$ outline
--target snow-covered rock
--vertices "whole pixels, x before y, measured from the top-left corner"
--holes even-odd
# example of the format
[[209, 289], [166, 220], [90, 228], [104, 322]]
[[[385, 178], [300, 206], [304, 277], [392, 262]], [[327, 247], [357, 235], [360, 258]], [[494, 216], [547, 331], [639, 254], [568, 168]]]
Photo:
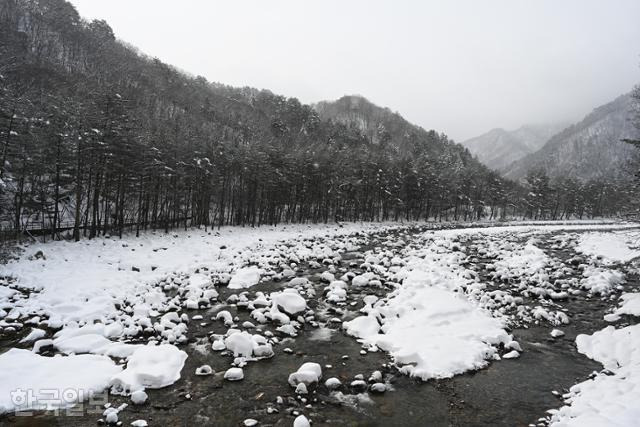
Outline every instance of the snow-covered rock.
[[295, 419], [293, 423], [293, 427], [310, 427], [310, 423], [308, 419], [303, 415], [298, 415]]
[[322, 375], [322, 370], [321, 366], [317, 363], [311, 362], [307, 362], [302, 364], [297, 371], [289, 375], [288, 382], [292, 387], [296, 387], [298, 384], [303, 383], [307, 386], [316, 383], [321, 379]]
[[112, 388], [112, 392], [119, 393], [128, 393], [138, 390], [148, 388], [161, 388], [172, 384], [180, 378], [180, 374], [188, 354], [173, 345], [165, 344], [156, 346], [149, 345], [140, 347], [128, 358], [126, 369], [113, 377], [111, 381]]
[[274, 306], [290, 315], [294, 315], [299, 313], [305, 311], [307, 307], [306, 300], [301, 296], [297, 290], [291, 288], [278, 292], [272, 293], [271, 296]]
[[242, 289], [251, 287], [259, 283], [262, 274], [262, 270], [255, 266], [251, 266], [249, 267], [241, 268], [235, 272], [228, 285], [229, 289]]
[[196, 367], [195, 375], [200, 376], [205, 376], [212, 375], [214, 372], [210, 365], [205, 364], [197, 368]]
[[244, 379], [244, 373], [242, 368], [234, 367], [232, 367], [227, 370], [224, 375], [224, 379], [228, 380], [229, 381], [238, 381]]
[[143, 390], [141, 389], [132, 392], [130, 398], [132, 402], [136, 405], [141, 405], [145, 403], [147, 401], [148, 397], [147, 393]]
[[329, 390], [333, 390], [337, 389], [341, 387], [342, 383], [338, 378], [334, 377], [330, 378], [325, 381], [325, 385]]

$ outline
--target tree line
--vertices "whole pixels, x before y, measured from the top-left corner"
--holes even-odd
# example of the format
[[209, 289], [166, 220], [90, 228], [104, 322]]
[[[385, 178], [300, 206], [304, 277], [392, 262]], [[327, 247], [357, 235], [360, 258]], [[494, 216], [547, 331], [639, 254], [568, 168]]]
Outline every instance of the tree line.
[[262, 90], [228, 87], [191, 75], [144, 55], [116, 38], [106, 21], [83, 21], [73, 6], [64, 0], [3, 0], [0, 4], [0, 224], [18, 234], [30, 228], [49, 231], [56, 238], [64, 228], [76, 239], [151, 229], [169, 230], [194, 226], [257, 225], [296, 222], [416, 220], [473, 220], [514, 216], [542, 219], [613, 215], [623, 210], [628, 196], [623, 183], [552, 181], [541, 172], [532, 172], [524, 184], [508, 181], [479, 163], [470, 153], [445, 135], [413, 126], [397, 115], [379, 114], [374, 134], [354, 121], [322, 116], [312, 106]]

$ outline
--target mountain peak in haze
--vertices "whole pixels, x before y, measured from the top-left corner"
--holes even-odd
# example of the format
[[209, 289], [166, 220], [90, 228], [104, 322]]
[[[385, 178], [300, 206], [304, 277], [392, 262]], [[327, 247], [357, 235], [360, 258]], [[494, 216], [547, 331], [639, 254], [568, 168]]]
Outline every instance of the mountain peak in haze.
[[525, 156], [536, 151], [541, 147], [555, 134], [566, 127], [567, 123], [556, 123], [552, 124], [530, 124], [524, 125], [517, 129], [511, 131], [500, 128], [495, 128], [481, 135], [462, 142], [463, 145], [482, 162], [489, 167], [495, 170], [501, 170]]

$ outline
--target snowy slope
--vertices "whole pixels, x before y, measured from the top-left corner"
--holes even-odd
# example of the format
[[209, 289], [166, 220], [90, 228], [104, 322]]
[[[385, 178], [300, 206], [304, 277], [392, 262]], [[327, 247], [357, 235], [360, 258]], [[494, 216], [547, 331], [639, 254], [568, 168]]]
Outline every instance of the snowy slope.
[[597, 108], [580, 122], [567, 128], [553, 137], [539, 150], [513, 163], [504, 169], [503, 175], [509, 178], [518, 179], [524, 178], [529, 170], [542, 168], [551, 176], [572, 177], [581, 180], [588, 180], [592, 178], [610, 178], [620, 176], [628, 176], [630, 172], [627, 163], [638, 154], [634, 148], [620, 139], [637, 137], [640, 132], [633, 124], [634, 104], [632, 97], [626, 94], [605, 105]]

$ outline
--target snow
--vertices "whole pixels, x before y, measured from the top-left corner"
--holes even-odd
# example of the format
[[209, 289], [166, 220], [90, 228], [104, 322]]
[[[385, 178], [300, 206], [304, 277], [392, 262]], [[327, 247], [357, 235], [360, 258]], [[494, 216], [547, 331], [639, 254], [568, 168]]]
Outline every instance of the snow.
[[299, 382], [301, 383], [298, 383], [295, 389], [295, 393], [299, 395], [302, 394], [308, 394], [308, 390], [306, 384], [303, 382]]
[[414, 265], [415, 270], [408, 273], [401, 287], [394, 292], [386, 304], [378, 306], [377, 310], [384, 315], [383, 325], [379, 327], [373, 313], [346, 323], [347, 332], [364, 339], [365, 343], [376, 346], [390, 353], [401, 372], [426, 380], [432, 378], [444, 378], [486, 366], [488, 360], [494, 356], [498, 344], [511, 342], [511, 337], [504, 329], [502, 322], [482, 311], [465, 298], [447, 289], [456, 276], [445, 267], [423, 259], [421, 263]]
[[115, 342], [111, 341], [103, 335], [94, 333], [78, 334], [68, 332], [77, 332], [70, 329], [65, 329], [60, 332], [58, 337], [53, 340], [52, 344], [60, 351], [67, 354], [78, 354], [85, 353], [100, 354], [114, 357], [125, 358], [131, 356], [142, 345], [137, 345]]
[[302, 383], [306, 386], [319, 382], [322, 377], [322, 370], [321, 366], [317, 363], [313, 362], [307, 362], [302, 364], [297, 371], [289, 375], [288, 382], [292, 387], [295, 387]]
[[584, 269], [583, 274], [584, 278], [580, 282], [580, 286], [593, 294], [607, 295], [612, 292], [613, 288], [622, 284], [625, 282], [625, 275], [621, 272], [614, 270], [593, 266], [589, 266]]
[[[191, 285], [204, 290], [210, 280], [195, 271], [205, 267], [221, 278], [236, 270], [230, 284], [232, 288], [249, 286], [258, 282], [259, 266], [245, 267], [249, 260], [268, 256], [268, 248], [281, 241], [318, 236], [338, 236], [369, 230], [391, 228], [396, 224], [361, 223], [339, 226], [331, 225], [293, 225], [260, 228], [259, 233], [261, 241], [255, 238], [257, 231], [231, 227], [226, 227], [214, 233], [195, 230], [171, 234], [149, 233], [130, 239], [105, 238], [76, 242], [58, 241], [28, 245], [20, 258], [3, 266], [3, 275], [14, 278], [17, 286], [36, 291], [27, 298], [12, 303], [20, 315], [39, 312], [48, 317], [50, 325], [65, 325], [71, 322], [106, 321], [120, 314], [115, 306], [127, 298], [142, 313], [152, 311], [166, 303], [167, 298], [157, 285], [168, 276], [185, 274], [193, 278]], [[42, 251], [47, 259], [29, 259], [32, 254]], [[10, 300], [10, 295], [0, 291], [0, 304]]]
[[581, 334], [576, 337], [576, 344], [579, 352], [584, 354], [588, 357], [601, 363], [606, 369], [615, 370], [621, 367], [640, 363], [640, 324], [620, 329], [616, 329], [611, 325], [591, 335], [587, 335]]
[[108, 424], [113, 425], [119, 422], [118, 412], [119, 412], [117, 408], [112, 407], [108, 407], [103, 413], [104, 421]]
[[180, 379], [180, 373], [184, 365], [187, 355], [184, 351], [180, 350], [175, 345], [164, 344], [156, 346], [151, 345], [138, 347], [127, 361], [127, 368], [115, 376], [111, 380], [112, 392], [122, 393], [126, 393], [147, 388], [160, 388], [165, 387], [174, 383]]
[[221, 320], [225, 323], [224, 324], [228, 326], [233, 324], [233, 317], [230, 312], [226, 310], [219, 311], [216, 315], [215, 319], [217, 320]]
[[310, 423], [308, 419], [303, 415], [300, 415], [295, 418], [293, 423], [293, 427], [310, 427]]
[[350, 335], [360, 338], [364, 338], [373, 336], [377, 334], [380, 330], [380, 323], [375, 315], [369, 315], [365, 316], [360, 316], [350, 321], [342, 323], [342, 325], [346, 332]]
[[148, 397], [147, 393], [143, 390], [139, 389], [140, 390], [133, 391], [130, 396], [132, 402], [136, 405], [141, 405], [145, 403], [147, 401]]
[[244, 332], [238, 332], [232, 334], [224, 340], [225, 347], [233, 352], [234, 356], [251, 357], [253, 353], [254, 346], [256, 345], [250, 333]]
[[330, 378], [325, 381], [325, 386], [330, 390], [334, 390], [340, 387], [342, 384], [340, 380], [337, 378], [334, 377]]
[[252, 335], [245, 331], [232, 331], [229, 336], [224, 339], [224, 346], [233, 352], [234, 357], [252, 358], [250, 357], [254, 356], [257, 358], [273, 357], [273, 352], [272, 345], [266, 341], [264, 337], [260, 335]]
[[[118, 366], [108, 357], [97, 355], [83, 355], [48, 357], [44, 357], [27, 350], [13, 348], [0, 355], [0, 413], [17, 410], [40, 409], [52, 409], [66, 407], [88, 398], [91, 393], [103, 391], [109, 384], [112, 377], [120, 373], [122, 368]], [[33, 396], [26, 395], [30, 391], [34, 392]], [[58, 396], [57, 400], [51, 397]]]
[[[38, 292], [16, 301], [11, 301], [18, 317], [24, 317], [38, 312], [50, 326], [63, 326], [72, 322], [107, 321], [123, 314], [115, 307], [127, 299], [135, 310], [128, 316], [134, 320], [151, 316], [168, 303], [168, 298], [160, 286], [184, 287], [189, 295], [189, 308], [195, 308], [196, 295], [202, 291], [201, 297], [214, 298], [210, 285], [213, 277], [222, 283], [230, 277], [230, 288], [243, 288], [260, 281], [259, 273], [268, 267], [269, 248], [284, 240], [295, 242], [303, 236], [308, 239], [318, 236], [331, 238], [369, 230], [385, 230], [398, 224], [365, 224], [346, 224], [342, 227], [323, 225], [292, 225], [259, 229], [260, 240], [256, 239], [256, 231], [228, 227], [214, 233], [195, 230], [172, 234], [148, 233], [129, 241], [109, 238], [77, 242], [58, 241], [26, 246], [24, 254], [16, 261], [12, 261], [3, 267], [3, 274], [16, 280], [15, 285]], [[506, 227], [476, 228], [437, 231], [437, 235], [448, 238], [472, 233], [497, 234], [505, 232], [538, 233], [557, 230], [571, 230], [631, 227], [625, 224], [589, 224], [584, 222], [575, 224], [521, 225]], [[301, 244], [295, 251], [298, 259], [308, 259], [313, 254]], [[29, 259], [37, 251], [42, 251], [47, 259]], [[185, 275], [186, 286], [180, 280], [166, 281], [167, 277], [179, 277]], [[0, 304], [10, 301], [10, 296], [0, 292]], [[257, 261], [259, 265], [247, 267], [247, 263]], [[202, 274], [203, 267], [208, 269], [209, 274]], [[356, 284], [365, 281], [365, 277], [356, 280]]]
[[[580, 237], [580, 241], [576, 248], [578, 251], [590, 256], [597, 257], [601, 257], [607, 261], [612, 262], [627, 262], [635, 258], [640, 257], [640, 249], [637, 248], [637, 244], [628, 233], [616, 233], [594, 232], [592, 233], [585, 233]], [[633, 249], [629, 246], [636, 246]]]
[[386, 390], [386, 385], [383, 383], [373, 383], [370, 388], [372, 392], [379, 393], [384, 393]]
[[340, 280], [332, 281], [326, 289], [327, 293], [326, 297], [329, 302], [341, 302], [346, 300], [347, 294], [347, 285], [345, 281]]
[[[519, 355], [522, 350], [507, 332], [508, 309], [518, 309], [518, 316], [531, 322], [546, 320], [555, 325], [569, 322], [568, 316], [543, 297], [566, 298], [570, 289], [552, 293], [550, 272], [560, 264], [538, 247], [537, 234], [562, 230], [625, 229], [629, 224], [526, 224], [504, 227], [427, 231], [408, 246], [396, 237], [394, 249], [367, 249], [360, 273], [346, 270], [338, 263], [344, 251], [355, 251], [363, 241], [336, 238], [368, 230], [384, 231], [396, 225], [346, 224], [342, 228], [334, 226], [291, 226], [250, 230], [227, 228], [209, 233], [195, 230], [168, 235], [149, 233], [132, 240], [102, 239], [29, 245], [19, 260], [9, 262], [2, 272], [16, 280], [11, 285], [31, 291], [27, 296], [0, 282], [0, 315], [4, 321], [61, 329], [48, 340], [43, 329], [33, 329], [24, 342], [35, 341], [32, 363], [48, 363], [54, 359], [108, 363], [116, 371], [98, 378], [96, 389], [112, 386], [120, 393], [170, 385], [179, 379], [187, 355], [175, 346], [186, 342], [190, 319], [185, 310], [205, 309], [232, 329], [213, 337], [212, 350], [230, 350], [236, 359], [223, 376], [230, 381], [244, 378], [242, 367], [246, 362], [274, 355], [272, 346], [288, 341], [312, 325], [321, 339], [330, 338], [330, 331], [306, 304], [318, 285], [303, 277], [295, 277], [303, 261], [325, 270], [314, 278], [327, 283], [323, 304], [336, 311], [329, 314], [326, 323], [341, 323], [344, 330], [361, 341], [363, 354], [380, 349], [388, 353], [402, 373], [423, 379], [448, 377], [487, 366], [490, 361]], [[522, 298], [502, 290], [488, 291], [472, 270], [465, 268], [465, 248], [458, 240], [468, 237], [479, 238], [489, 246], [487, 254], [496, 255], [493, 265], [496, 276], [517, 282], [522, 295], [540, 295], [539, 307], [523, 306]], [[624, 284], [624, 274], [595, 261], [584, 268], [584, 276], [570, 285], [606, 296]], [[292, 386], [316, 384], [323, 374], [312, 365], [305, 364], [288, 378]], [[629, 233], [616, 232], [613, 255], [616, 260], [630, 259]], [[292, 279], [276, 292], [242, 291], [266, 279]], [[216, 304], [220, 284], [239, 291], [222, 304]], [[63, 355], [53, 358], [37, 356], [37, 348], [51, 344]], [[161, 345], [130, 344], [126, 341], [144, 332]], [[637, 296], [622, 297], [619, 311], [636, 311]], [[236, 309], [248, 309], [254, 324], [234, 318]], [[528, 235], [526, 243], [509, 244], [506, 233]], [[126, 359], [126, 370], [112, 364], [110, 357]], [[274, 329], [287, 337], [261, 328], [268, 322], [280, 326]], [[387, 296], [369, 295], [375, 290], [392, 289]], [[610, 233], [590, 233], [600, 242]], [[359, 298], [365, 303], [359, 313], [353, 313]], [[47, 258], [29, 258], [40, 249]], [[265, 336], [241, 331], [235, 323]], [[583, 240], [583, 252], [596, 251]], [[376, 389], [382, 390], [383, 383], [375, 380]], [[191, 320], [203, 320], [199, 313]]]
[[195, 375], [200, 376], [205, 376], [212, 375], [214, 372], [210, 365], [203, 365], [197, 368], [196, 367]]
[[226, 349], [226, 346], [222, 340], [215, 340], [212, 344], [212, 350], [217, 351], [221, 351]]
[[38, 340], [42, 338], [47, 334], [44, 330], [37, 328], [32, 328], [32, 329], [29, 334], [20, 341], [21, 343], [30, 342]]
[[244, 378], [244, 374], [242, 368], [234, 367], [233, 368], [229, 368], [225, 373], [224, 375], [224, 379], [231, 381], [238, 381], [243, 379]]
[[256, 266], [252, 266], [250, 267], [242, 268], [235, 272], [228, 285], [229, 289], [242, 289], [251, 287], [259, 283], [262, 271]]
[[605, 315], [605, 320], [610, 321], [616, 321], [620, 319], [621, 315], [625, 315], [640, 316], [640, 291], [635, 293], [626, 293], [620, 296], [620, 300], [621, 302], [618, 308], [616, 308], [612, 314]]
[[296, 289], [288, 288], [281, 292], [271, 293], [270, 297], [271, 297], [274, 306], [282, 310], [289, 315], [294, 315], [303, 311], [308, 307], [305, 300]]
[[600, 373], [594, 378], [572, 386], [565, 398], [566, 405], [554, 412], [550, 425], [558, 427], [607, 426], [635, 426], [640, 415], [640, 350], [640, 324], [618, 329], [610, 326], [591, 335], [579, 335], [576, 339], [578, 351], [595, 360], [611, 371], [611, 375]]
[[515, 248], [509, 244], [506, 248], [501, 251], [500, 260], [494, 263], [497, 276], [504, 279], [517, 277], [526, 280], [548, 280], [546, 273], [545, 268], [549, 263], [549, 258], [542, 249], [535, 246], [535, 241], [530, 240], [521, 248]]

